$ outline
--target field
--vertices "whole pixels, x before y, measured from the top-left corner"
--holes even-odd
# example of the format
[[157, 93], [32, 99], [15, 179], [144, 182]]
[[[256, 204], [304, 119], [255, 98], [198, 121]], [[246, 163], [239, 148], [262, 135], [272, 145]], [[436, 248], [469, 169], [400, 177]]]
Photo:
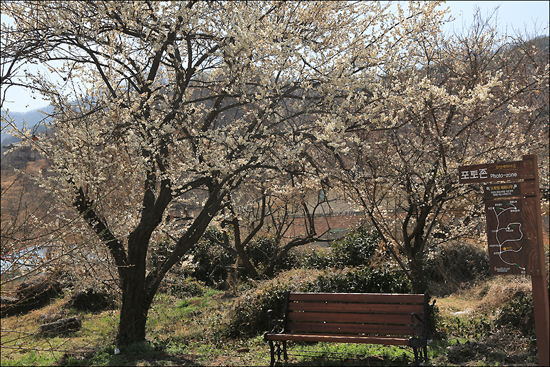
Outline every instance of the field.
[[[251, 365], [269, 365], [269, 350], [260, 333], [252, 337], [231, 337], [227, 331], [231, 310], [239, 299], [237, 295], [262, 284], [245, 283], [230, 291], [220, 291], [205, 287], [201, 296], [180, 298], [169, 294], [158, 294], [149, 315], [148, 330], [148, 343], [134, 345], [115, 354], [115, 339], [118, 313], [115, 309], [98, 312], [82, 312], [65, 308], [69, 295], [56, 299], [50, 305], [23, 315], [7, 317], [2, 320], [2, 366], [29, 365], [175, 365], [204, 366]], [[495, 321], [504, 311], [503, 305], [530, 294], [530, 279], [521, 277], [496, 277], [465, 286], [446, 297], [435, 297], [438, 308], [437, 330], [428, 348], [430, 365], [536, 365], [536, 342], [513, 325], [497, 325]], [[376, 346], [325, 344], [295, 344], [290, 347], [288, 366], [330, 365], [352, 366], [357, 365], [397, 365], [410, 364], [414, 359], [411, 348]], [[82, 328], [77, 331], [54, 336], [37, 335], [41, 315], [55, 313], [61, 310], [68, 316], [78, 316], [82, 321]], [[287, 274], [282, 276], [282, 281], [289, 279]]]

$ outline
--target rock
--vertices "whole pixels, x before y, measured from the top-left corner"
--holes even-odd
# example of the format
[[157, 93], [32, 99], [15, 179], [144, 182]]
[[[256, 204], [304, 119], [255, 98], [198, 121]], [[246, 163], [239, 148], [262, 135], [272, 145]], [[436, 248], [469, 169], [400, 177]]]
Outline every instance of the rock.
[[96, 351], [91, 348], [77, 348], [66, 352], [57, 362], [52, 365], [57, 366], [66, 366], [70, 359], [79, 361], [83, 361], [91, 359], [95, 355]]
[[2, 297], [0, 309], [1, 317], [11, 316], [17, 314], [26, 312], [43, 307], [48, 304], [51, 299], [61, 294], [61, 287], [58, 281], [51, 276], [45, 275], [41, 275], [32, 278], [20, 284], [16, 289], [15, 294], [11, 297]]
[[450, 313], [455, 316], [458, 316], [470, 314], [472, 311], [472, 309], [471, 308], [467, 308], [466, 310], [455, 312]]
[[468, 341], [464, 344], [459, 344], [452, 346], [447, 347], [446, 355], [449, 362], [455, 364], [463, 364], [469, 361], [476, 360], [482, 358], [490, 352], [490, 348], [486, 345], [481, 343]]
[[106, 310], [116, 308], [116, 303], [112, 295], [104, 291], [97, 290], [93, 288], [88, 288], [86, 289], [78, 290], [72, 294], [69, 301], [65, 307], [68, 308], [74, 308], [79, 311], [84, 311], [97, 312]]
[[3, 296], [1, 298], [0, 296], [0, 301], [2, 305], [2, 307], [7, 306], [5, 307], [15, 305], [19, 300], [17, 297]]
[[41, 333], [61, 333], [71, 331], [76, 331], [80, 329], [82, 325], [81, 320], [76, 317], [71, 317], [69, 318], [61, 319], [54, 322], [45, 324], [40, 326], [39, 329]]
[[38, 316], [37, 320], [43, 324], [51, 323], [59, 320], [63, 318], [65, 313], [65, 312], [62, 311], [58, 313], [54, 313], [50, 314], [44, 313]]

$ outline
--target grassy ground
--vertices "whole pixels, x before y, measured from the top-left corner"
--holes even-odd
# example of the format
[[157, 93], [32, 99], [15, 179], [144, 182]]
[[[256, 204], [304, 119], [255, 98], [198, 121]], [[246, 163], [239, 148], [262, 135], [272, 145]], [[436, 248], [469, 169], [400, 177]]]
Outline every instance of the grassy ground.
[[[64, 311], [66, 316], [78, 315], [82, 321], [82, 330], [56, 336], [41, 336], [37, 334], [40, 315], [57, 312], [62, 309], [68, 298], [58, 299], [47, 307], [21, 316], [7, 317], [2, 320], [2, 366], [27, 365], [155, 365], [221, 366], [269, 365], [269, 348], [260, 336], [248, 339], [232, 339], [224, 336], [223, 328], [228, 312], [236, 298], [233, 293], [216, 291], [210, 289], [203, 296], [183, 299], [164, 294], [158, 295], [150, 312], [148, 326], [148, 342], [123, 349], [116, 355], [114, 341], [118, 319], [117, 311], [106, 311], [98, 313], [79, 313], [70, 309]], [[500, 305], [514, 297], [517, 292], [530, 292], [530, 282], [528, 278], [513, 277], [501, 278], [497, 277], [465, 288], [446, 297], [436, 299], [439, 312], [438, 336], [428, 346], [430, 365], [536, 365], [536, 343], [514, 329], [496, 328], [492, 323], [497, 315]], [[290, 357], [286, 365], [291, 366], [335, 365], [348, 366], [366, 365], [385, 366], [410, 364], [414, 359], [412, 349], [404, 347], [332, 344], [303, 344], [290, 344]]]

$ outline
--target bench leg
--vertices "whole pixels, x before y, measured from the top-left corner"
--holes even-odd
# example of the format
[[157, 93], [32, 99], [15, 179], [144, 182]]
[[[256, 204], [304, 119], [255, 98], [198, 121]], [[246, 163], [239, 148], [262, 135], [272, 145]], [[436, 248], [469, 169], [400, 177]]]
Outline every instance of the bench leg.
[[418, 366], [419, 364], [418, 352], [418, 348], [417, 347], [413, 347], [414, 354], [415, 358], [415, 365]]
[[424, 354], [424, 358], [423, 362], [426, 363], [428, 362], [427, 351], [427, 346], [424, 346], [423, 348]]
[[276, 364], [275, 357], [275, 353], [277, 356], [277, 361], [281, 362], [281, 353], [283, 354], [285, 362], [286, 361], [288, 360], [287, 347], [287, 341], [279, 341], [275, 342], [273, 341], [269, 341], [270, 349], [270, 355], [271, 359], [270, 366], [272, 367]]
[[424, 347], [416, 348], [418, 347], [413, 347], [414, 354], [415, 358], [415, 365], [419, 366], [420, 362], [426, 363], [428, 362], [427, 351], [427, 346], [422, 346]]
[[275, 348], [274, 343], [273, 341], [269, 341], [270, 349], [271, 360], [270, 361], [270, 367], [274, 367], [275, 363]]

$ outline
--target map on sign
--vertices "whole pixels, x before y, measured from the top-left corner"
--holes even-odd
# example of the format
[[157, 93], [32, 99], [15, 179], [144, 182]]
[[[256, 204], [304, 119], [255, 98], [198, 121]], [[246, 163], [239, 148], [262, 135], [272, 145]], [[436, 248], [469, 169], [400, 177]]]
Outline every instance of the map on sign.
[[462, 166], [458, 167], [459, 182], [463, 184], [474, 184], [485, 183], [483, 190], [487, 228], [487, 237], [489, 249], [489, 263], [491, 275], [523, 275], [539, 273], [544, 270], [544, 262], [541, 255], [542, 244], [541, 240], [542, 236], [539, 187], [537, 172], [536, 155], [525, 155], [522, 161], [514, 161]]
[[518, 199], [499, 202], [492, 201], [487, 203], [487, 230], [489, 246], [489, 253], [491, 272], [495, 274], [525, 274], [525, 260], [523, 243], [525, 238], [524, 224], [522, 223], [521, 206]]

